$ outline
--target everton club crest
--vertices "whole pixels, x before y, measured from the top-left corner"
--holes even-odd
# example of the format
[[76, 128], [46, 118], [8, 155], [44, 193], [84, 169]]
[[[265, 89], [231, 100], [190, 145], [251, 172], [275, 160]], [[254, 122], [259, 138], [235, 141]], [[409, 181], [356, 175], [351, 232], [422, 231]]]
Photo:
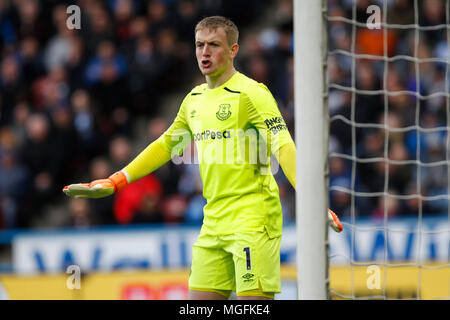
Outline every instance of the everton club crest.
[[230, 109], [231, 107], [231, 105], [229, 104], [222, 104], [219, 106], [219, 110], [216, 114], [216, 116], [219, 120], [223, 121], [226, 120], [230, 117], [231, 113]]

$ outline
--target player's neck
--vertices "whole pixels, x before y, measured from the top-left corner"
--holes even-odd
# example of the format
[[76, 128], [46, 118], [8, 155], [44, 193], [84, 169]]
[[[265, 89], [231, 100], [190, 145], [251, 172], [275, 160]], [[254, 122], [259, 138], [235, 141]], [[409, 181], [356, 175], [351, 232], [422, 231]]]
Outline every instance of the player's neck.
[[233, 67], [226, 70], [223, 73], [216, 77], [206, 76], [206, 80], [209, 89], [213, 89], [218, 87], [222, 85], [228, 81], [237, 71], [236, 70], [233, 65]]

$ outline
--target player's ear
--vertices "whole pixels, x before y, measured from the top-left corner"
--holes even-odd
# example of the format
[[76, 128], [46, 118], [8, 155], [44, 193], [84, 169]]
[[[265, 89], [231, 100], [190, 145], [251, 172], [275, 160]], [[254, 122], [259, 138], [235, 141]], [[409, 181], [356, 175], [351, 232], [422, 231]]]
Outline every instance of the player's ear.
[[236, 56], [239, 50], [239, 45], [236, 43], [231, 46], [231, 50], [230, 54], [232, 59], [234, 59]]

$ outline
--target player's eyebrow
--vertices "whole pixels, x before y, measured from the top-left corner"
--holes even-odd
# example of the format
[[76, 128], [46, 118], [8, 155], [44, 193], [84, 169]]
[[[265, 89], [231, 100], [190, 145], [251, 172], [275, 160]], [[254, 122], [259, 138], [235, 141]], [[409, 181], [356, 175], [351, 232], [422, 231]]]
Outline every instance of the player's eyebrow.
[[196, 39], [195, 44], [206, 44], [204, 43], [211, 44], [221, 44], [221, 41], [219, 40], [197, 40]]

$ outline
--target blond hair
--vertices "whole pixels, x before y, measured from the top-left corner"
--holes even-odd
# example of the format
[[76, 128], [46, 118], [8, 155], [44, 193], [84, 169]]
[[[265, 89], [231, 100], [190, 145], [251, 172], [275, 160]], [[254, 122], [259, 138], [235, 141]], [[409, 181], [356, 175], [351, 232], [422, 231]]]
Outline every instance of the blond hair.
[[238, 42], [239, 32], [237, 26], [229, 19], [225, 17], [221, 16], [211, 16], [205, 18], [198, 22], [195, 28], [195, 33], [200, 30], [204, 29], [208, 29], [215, 30], [219, 28], [223, 28], [226, 34], [229, 45], [232, 45]]

